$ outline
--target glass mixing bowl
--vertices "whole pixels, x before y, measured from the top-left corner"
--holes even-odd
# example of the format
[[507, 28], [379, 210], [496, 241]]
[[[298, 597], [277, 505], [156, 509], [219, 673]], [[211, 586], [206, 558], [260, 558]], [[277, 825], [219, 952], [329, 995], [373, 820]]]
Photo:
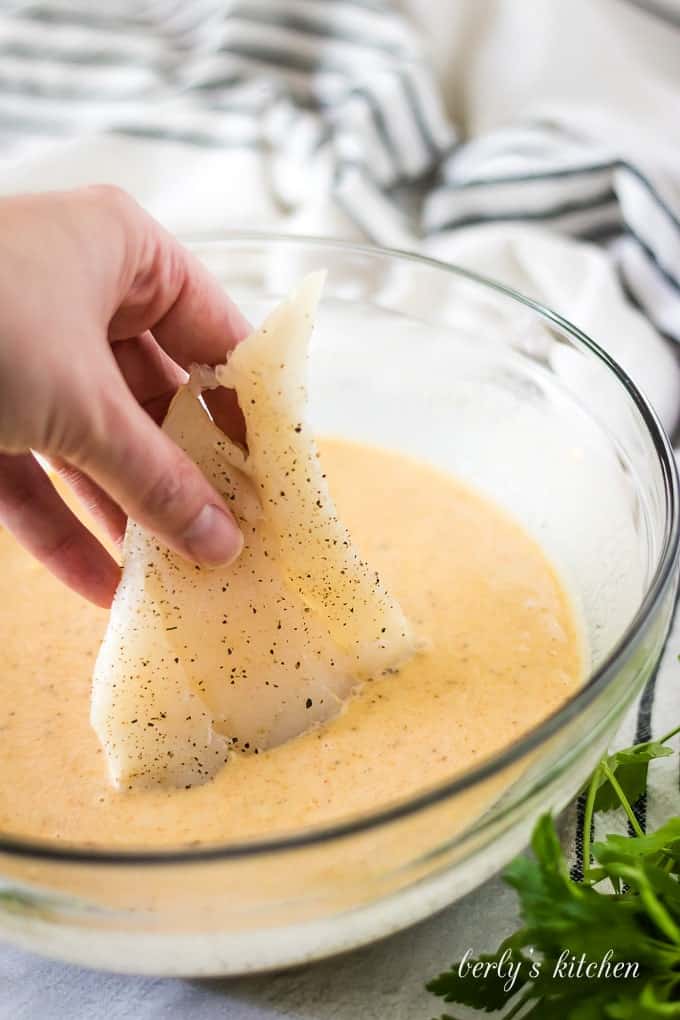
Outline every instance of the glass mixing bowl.
[[311, 352], [310, 412], [315, 429], [404, 451], [455, 473], [509, 510], [535, 536], [560, 571], [582, 621], [589, 659], [589, 678], [574, 697], [511, 746], [439, 785], [359, 817], [342, 818], [332, 825], [237, 844], [145, 852], [119, 852], [0, 836], [0, 934], [22, 946], [71, 961], [122, 971], [182, 975], [234, 974], [292, 965], [357, 946], [423, 918], [478, 885], [524, 846], [538, 814], [562, 808], [577, 792], [660, 656], [677, 587], [678, 501], [676, 469], [671, 449], [653, 411], [622, 370], [590, 339], [559, 316], [510, 290], [455, 267], [418, 256], [315, 239], [241, 235], [195, 245], [195, 250], [255, 321], [311, 268], [327, 267], [328, 279]]

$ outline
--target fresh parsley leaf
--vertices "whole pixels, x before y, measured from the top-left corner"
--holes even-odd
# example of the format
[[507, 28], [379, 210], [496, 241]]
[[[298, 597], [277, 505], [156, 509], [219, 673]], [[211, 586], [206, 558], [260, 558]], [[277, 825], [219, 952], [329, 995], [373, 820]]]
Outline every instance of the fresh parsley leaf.
[[606, 842], [594, 844], [592, 850], [595, 859], [602, 864], [623, 863], [633, 864], [641, 858], [645, 858], [675, 874], [680, 873], [680, 818], [675, 817], [669, 820], [652, 833], [633, 838], [615, 834], [608, 835]]
[[[455, 963], [426, 986], [432, 993], [452, 1002], [490, 1012], [505, 1008], [504, 1020], [605, 1020], [680, 1020], [680, 817], [671, 819], [653, 833], [643, 834], [631, 806], [643, 790], [649, 761], [674, 753], [665, 744], [678, 730], [673, 731], [660, 741], [650, 741], [603, 758], [590, 781], [586, 803], [585, 831], [589, 833], [593, 812], [622, 806], [638, 834], [633, 837], [611, 835], [591, 848], [597, 866], [592, 867], [589, 840], [584, 847], [586, 878], [582, 884], [572, 880], [550, 815], [539, 819], [531, 840], [532, 857], [518, 857], [506, 869], [503, 879], [517, 891], [523, 927], [502, 943], [494, 953]], [[509, 964], [518, 969], [514, 981], [508, 982]], [[459, 1020], [453, 1014], [445, 1014], [439, 1020]], [[606, 879], [613, 894], [599, 884]]]
[[[615, 753], [605, 759], [607, 765], [616, 778], [630, 804], [635, 804], [646, 789], [649, 762], [655, 759], [672, 755], [674, 751], [658, 741], [650, 741]], [[594, 809], [598, 811], [614, 810], [622, 806], [619, 797], [602, 769], [598, 781]]]

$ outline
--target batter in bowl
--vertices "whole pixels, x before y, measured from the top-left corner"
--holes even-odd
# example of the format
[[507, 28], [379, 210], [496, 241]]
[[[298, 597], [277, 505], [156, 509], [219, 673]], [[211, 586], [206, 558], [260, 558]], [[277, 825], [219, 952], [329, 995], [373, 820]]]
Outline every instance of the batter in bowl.
[[235, 754], [211, 782], [188, 789], [118, 791], [110, 785], [102, 749], [88, 719], [92, 668], [106, 627], [107, 613], [66, 590], [5, 533], [0, 533], [0, 603], [3, 607], [3, 638], [0, 654], [0, 830], [18, 835], [113, 847], [153, 847], [222, 842], [289, 831], [373, 810], [454, 775], [509, 744], [564, 702], [581, 685], [584, 669], [581, 635], [571, 603], [555, 571], [537, 544], [515, 521], [481, 495], [427, 465], [395, 453], [334, 438], [319, 441], [322, 463], [339, 513], [365, 559], [378, 570], [426, 646], [396, 672], [365, 683], [333, 720], [259, 755]]

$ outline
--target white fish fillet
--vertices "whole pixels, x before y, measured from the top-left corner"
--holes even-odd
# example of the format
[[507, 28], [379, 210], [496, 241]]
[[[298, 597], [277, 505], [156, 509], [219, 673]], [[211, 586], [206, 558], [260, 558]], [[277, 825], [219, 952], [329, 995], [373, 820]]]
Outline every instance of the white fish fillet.
[[[244, 550], [229, 568], [198, 568], [170, 551], [132, 522], [127, 529], [123, 576], [114, 599], [109, 624], [94, 670], [91, 721], [105, 750], [111, 780], [118, 786], [190, 785], [210, 779], [233, 753], [263, 751], [334, 715], [357, 683], [397, 666], [414, 652], [414, 642], [403, 612], [353, 546], [333, 507], [311, 433], [305, 423], [307, 350], [324, 274], [314, 273], [232, 353], [224, 367], [197, 370], [175, 397], [163, 426], [228, 501], [244, 533]], [[246, 421], [247, 455], [215, 426], [199, 398], [200, 389], [222, 385], [235, 388]]]

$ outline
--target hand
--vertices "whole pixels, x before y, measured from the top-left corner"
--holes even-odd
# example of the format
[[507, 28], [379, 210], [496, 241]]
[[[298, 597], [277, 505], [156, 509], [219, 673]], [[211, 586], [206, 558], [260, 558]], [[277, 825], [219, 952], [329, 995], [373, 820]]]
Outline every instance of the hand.
[[[119, 566], [59, 497], [33, 452], [41, 453], [63, 475], [114, 539], [121, 540], [128, 514], [183, 556], [204, 564], [228, 563], [239, 554], [243, 540], [229, 509], [193, 463], [159, 428], [172, 396], [192, 362], [214, 364], [224, 361], [228, 349], [248, 333], [248, 324], [208, 271], [125, 193], [107, 186], [0, 200], [0, 520], [30, 552], [65, 583], [99, 605], [109, 605], [119, 579]], [[209, 405], [218, 423], [233, 430], [239, 408], [225, 391]]]

